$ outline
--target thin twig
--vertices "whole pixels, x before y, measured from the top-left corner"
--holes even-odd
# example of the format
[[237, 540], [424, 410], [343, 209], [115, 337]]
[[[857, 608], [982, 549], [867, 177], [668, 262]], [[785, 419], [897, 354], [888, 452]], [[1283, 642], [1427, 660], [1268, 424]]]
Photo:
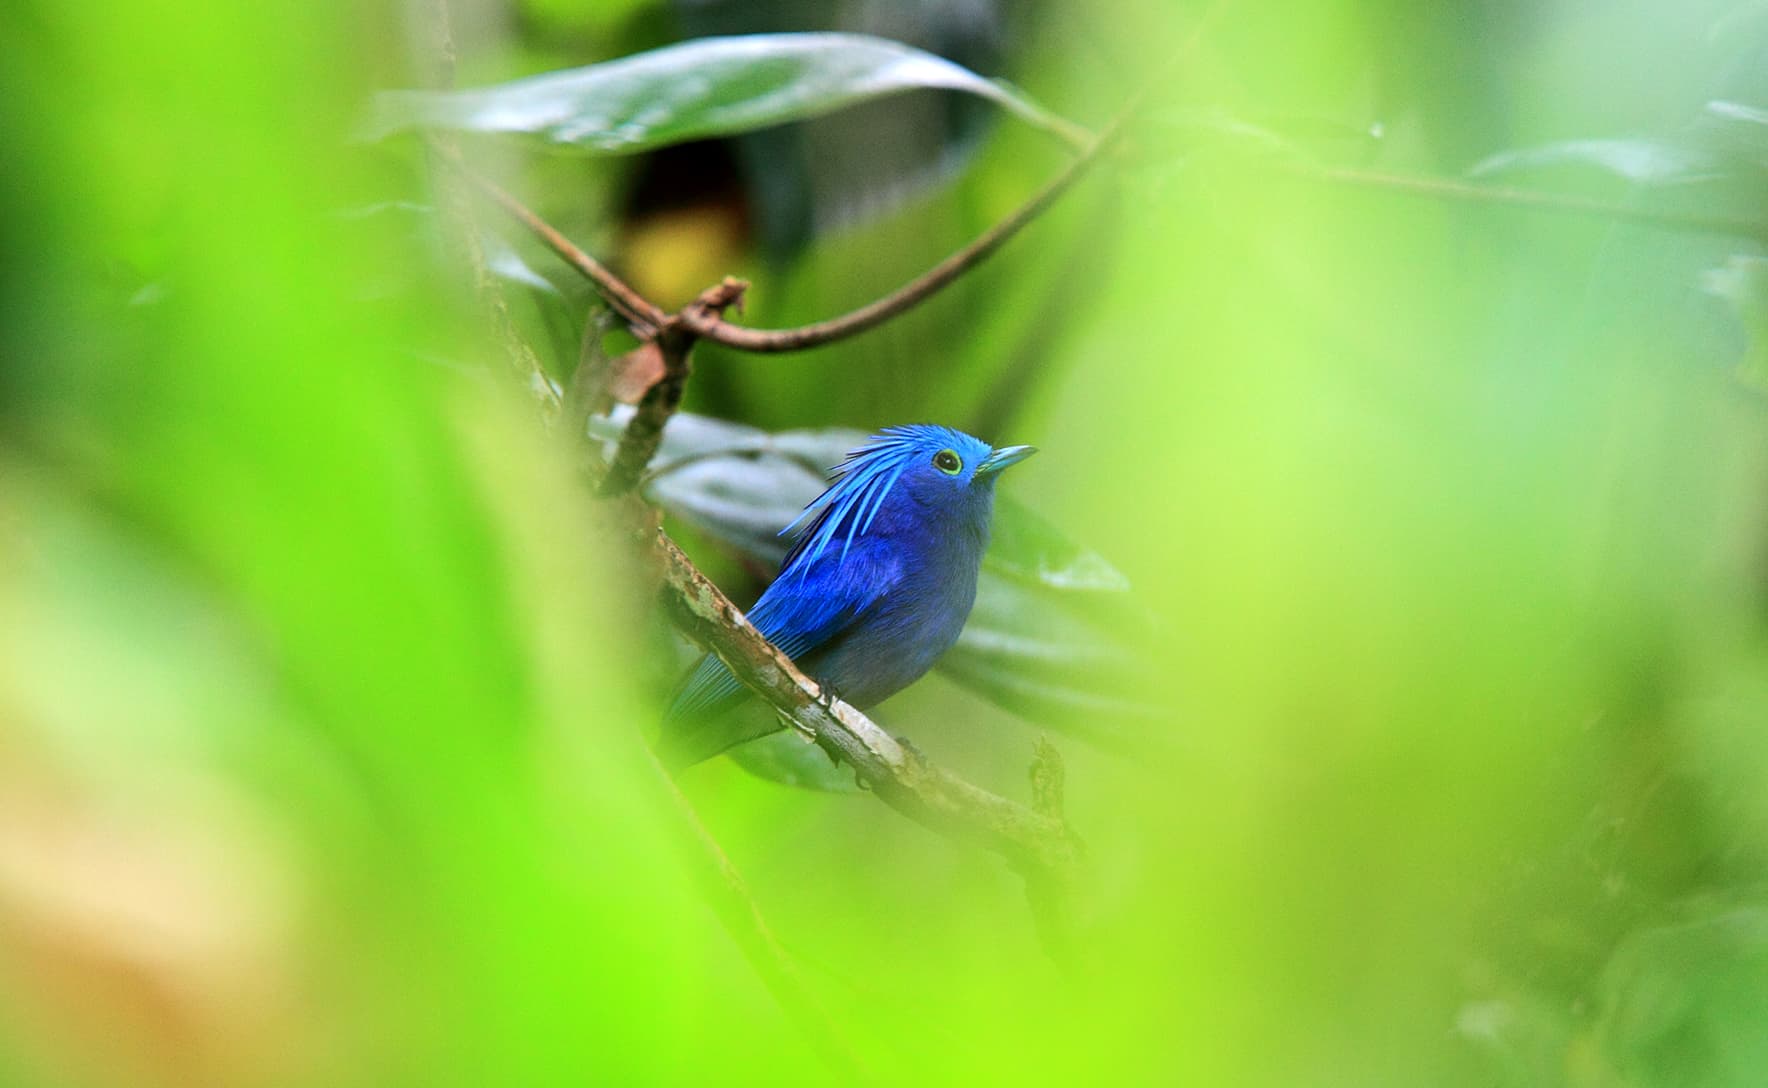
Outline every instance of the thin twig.
[[[891, 294], [841, 316], [806, 326], [771, 331], [730, 324], [718, 314], [685, 310], [679, 316], [684, 327], [696, 336], [733, 348], [756, 353], [783, 353], [818, 347], [861, 333], [920, 304], [994, 253], [1083, 176], [1107, 144], [1102, 135], [1056, 177], [1001, 222]], [[551, 250], [586, 277], [641, 338], [654, 338], [671, 317], [570, 241], [505, 190], [467, 168], [456, 156], [451, 161], [479, 188]]]
[[835, 318], [791, 329], [765, 330], [733, 325], [716, 316], [690, 320], [690, 326], [699, 336], [725, 346], [754, 353], [778, 353], [798, 351], [825, 345], [856, 335], [904, 313], [928, 299], [994, 253], [1078, 181], [1095, 162], [1102, 142], [1094, 139], [1092, 146], [1010, 215], [959, 250], [887, 296]]
[[1760, 238], [1768, 237], [1768, 224], [1759, 219], [1649, 210], [1602, 200], [1509, 187], [1475, 184], [1451, 179], [1400, 175], [1349, 168], [1298, 166], [1292, 170], [1299, 177], [1356, 187], [1380, 189], [1425, 197], [1475, 203], [1503, 205], [1591, 216], [1667, 229]]
[[[1074, 904], [1072, 889], [1067, 883], [1042, 872], [1026, 872], [1025, 877], [1027, 899], [1040, 937], [1051, 958], [1064, 969], [1073, 970], [1076, 966]], [[1059, 751], [1047, 738], [1039, 736], [1029, 774], [1033, 809], [1042, 815], [1065, 823], [1065, 767]]]
[[627, 321], [635, 334], [642, 338], [654, 336], [669, 315], [647, 299], [499, 186], [473, 171], [456, 154], [444, 157], [477, 187], [539, 239], [545, 245], [588, 279], [609, 305]]
[[1035, 743], [1033, 763], [1030, 772], [1030, 780], [1034, 809], [1054, 818], [1061, 819], [1065, 808], [1066, 776], [1065, 767], [1059, 751], [1047, 737], [1040, 736]]
[[889, 295], [840, 316], [806, 326], [779, 330], [763, 330], [736, 326], [717, 318], [694, 324], [695, 331], [708, 340], [737, 349], [757, 353], [783, 353], [822, 346], [856, 335], [919, 305], [994, 253], [1084, 177], [1118, 139], [1152, 92], [1166, 80], [1167, 75], [1191, 54], [1207, 29], [1228, 6], [1230, 0], [1218, 0], [1193, 26], [1185, 38], [1155, 73], [1142, 83], [1100, 133], [1081, 144], [1079, 154], [1056, 176], [1008, 216], [957, 251]]

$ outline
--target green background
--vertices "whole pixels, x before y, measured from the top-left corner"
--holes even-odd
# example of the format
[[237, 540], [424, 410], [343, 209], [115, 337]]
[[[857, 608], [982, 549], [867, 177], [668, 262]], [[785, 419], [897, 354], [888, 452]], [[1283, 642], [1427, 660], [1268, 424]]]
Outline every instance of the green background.
[[[1051, 729], [1068, 760], [1070, 819], [1089, 846], [1079, 964], [1062, 971], [1041, 950], [1019, 878], [995, 857], [930, 833], [865, 796], [796, 792], [717, 761], [668, 783], [642, 744], [685, 654], [657, 629], [647, 580], [539, 424], [425, 212], [364, 208], [432, 200], [419, 149], [349, 140], [374, 90], [433, 84], [435, 8], [372, 4], [228, 5], [172, 0], [143, 7], [34, 3], [10, 14], [0, 100], [9, 153], [0, 193], [0, 1080], [25, 1085], [728, 1083], [914, 1083], [1751, 1085], [1768, 1062], [1768, 610], [1768, 407], [1743, 362], [1760, 349], [1761, 287], [1707, 274], [1761, 250], [1768, 124], [1702, 127], [1709, 100], [1768, 106], [1768, 9], [1759, 3], [1417, 5], [1381, 0], [1227, 4], [1098, 174], [975, 275], [886, 329], [801, 357], [699, 351], [687, 407], [771, 429], [937, 421], [1044, 448], [1002, 486], [1125, 572], [1157, 633], [1134, 697], [1164, 708], [1128, 757], [1065, 738], [1086, 723], [1024, 722], [936, 675], [882, 707], [877, 717], [974, 781], [1020, 799], [1035, 737]], [[769, 327], [825, 317], [888, 291], [996, 220], [1066, 161], [1063, 145], [990, 109], [921, 92], [697, 159], [539, 158], [508, 142], [468, 140], [467, 154], [670, 306], [727, 272], [755, 280], [745, 323]], [[938, 5], [723, 7], [535, 0], [454, 9], [463, 86], [608, 59], [708, 32], [841, 28], [911, 38]], [[1095, 130], [1178, 48], [1196, 5], [1049, 2], [987, 9], [969, 64]], [[1593, 138], [1673, 159], [1665, 174], [1624, 176], [1578, 156], [1489, 179], [1665, 215], [1719, 213], [1756, 222], [1754, 238], [1328, 182], [1293, 163], [1452, 179], [1501, 151]], [[723, 922], [697, 819], [720, 845], [836, 1033], [825, 1035], [784, 1009]], [[573, 362], [586, 293], [486, 206], [479, 218], [562, 291], [512, 294], [520, 326], [561, 378]], [[696, 555], [742, 601], [757, 574], [696, 536]], [[802, 213], [761, 212], [770, 177]], [[1274, 152], [1222, 120], [1279, 135]]]

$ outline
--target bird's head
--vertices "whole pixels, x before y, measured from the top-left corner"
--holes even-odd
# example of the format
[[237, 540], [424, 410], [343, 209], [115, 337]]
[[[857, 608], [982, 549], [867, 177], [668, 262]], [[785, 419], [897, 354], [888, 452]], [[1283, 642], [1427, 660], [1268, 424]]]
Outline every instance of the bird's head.
[[805, 551], [810, 561], [837, 542], [843, 551], [877, 525], [896, 529], [907, 523], [918, 523], [931, 532], [973, 531], [985, 535], [992, 508], [994, 485], [1001, 471], [1036, 452], [1033, 446], [994, 447], [963, 432], [941, 426], [918, 424], [885, 429], [853, 452], [833, 472], [832, 483], [781, 535], [803, 529], [787, 565]]

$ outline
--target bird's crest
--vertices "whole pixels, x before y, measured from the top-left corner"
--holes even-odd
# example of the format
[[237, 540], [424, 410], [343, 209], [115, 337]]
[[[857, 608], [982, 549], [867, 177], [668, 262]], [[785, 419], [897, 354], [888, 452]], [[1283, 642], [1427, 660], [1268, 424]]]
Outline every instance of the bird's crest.
[[807, 570], [837, 537], [841, 538], [843, 558], [856, 536], [863, 536], [906, 468], [931, 451], [975, 442], [962, 433], [945, 427], [921, 424], [887, 428], [850, 453], [831, 473], [831, 485], [778, 535], [799, 534], [782, 567], [789, 572], [798, 561]]

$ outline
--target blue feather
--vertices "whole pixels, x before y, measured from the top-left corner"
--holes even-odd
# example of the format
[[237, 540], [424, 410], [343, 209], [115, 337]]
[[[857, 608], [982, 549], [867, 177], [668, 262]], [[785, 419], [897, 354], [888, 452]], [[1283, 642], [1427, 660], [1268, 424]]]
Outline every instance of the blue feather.
[[[864, 709], [918, 679], [957, 638], [974, 600], [977, 574], [987, 539], [995, 481], [1000, 470], [1032, 453], [1031, 447], [994, 448], [962, 432], [930, 424], [884, 429], [832, 470], [830, 486], [781, 532], [796, 535], [779, 576], [750, 611], [750, 622], [811, 676]], [[715, 656], [706, 655], [685, 680], [668, 713], [658, 748], [673, 767], [708, 757], [748, 736], [717, 726], [718, 712], [736, 700], [741, 685]]]

